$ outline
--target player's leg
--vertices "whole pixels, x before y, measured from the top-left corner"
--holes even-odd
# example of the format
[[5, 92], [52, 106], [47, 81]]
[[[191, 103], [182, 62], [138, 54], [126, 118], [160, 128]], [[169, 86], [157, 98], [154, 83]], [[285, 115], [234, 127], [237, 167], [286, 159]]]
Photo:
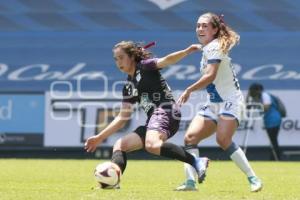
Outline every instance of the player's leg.
[[[215, 132], [216, 128], [216, 121], [215, 121], [210, 118], [200, 115], [196, 115], [190, 124], [185, 135], [184, 141], [185, 143], [185, 147], [186, 151], [197, 157], [199, 157], [199, 152], [197, 144], [204, 139], [210, 136]], [[196, 172], [193, 166], [190, 165], [186, 163], [184, 165], [184, 170], [186, 177], [186, 179], [184, 183], [175, 189], [178, 191], [196, 190], [196, 185], [195, 187], [197, 173]], [[208, 164], [205, 163], [204, 165]]]
[[[136, 129], [135, 132], [129, 134], [117, 140], [115, 144], [114, 143], [112, 158], [111, 157], [111, 162], [115, 163], [120, 169], [122, 173], [123, 174], [126, 168], [127, 162], [127, 157], [126, 153], [132, 151], [140, 149], [143, 147], [143, 143], [141, 138], [138, 133], [140, 131], [143, 129], [145, 129], [145, 127], [140, 127]], [[110, 189], [120, 189], [120, 185], [118, 183], [117, 185], [111, 188], [107, 188]]]
[[280, 160], [281, 155], [278, 143], [278, 138], [280, 127], [278, 126], [270, 128], [266, 128], [267, 133], [271, 143], [272, 153], [273, 153], [271, 159], [272, 160]]
[[203, 166], [202, 160], [193, 156], [193, 155], [187, 152], [184, 148], [169, 142], [163, 142], [167, 139], [173, 136], [178, 130], [181, 116], [179, 108], [174, 105], [170, 106], [166, 110], [166, 107], [162, 108], [160, 107], [154, 110], [153, 114], [150, 118], [147, 128], [147, 134], [146, 138], [145, 147], [148, 152], [166, 157], [188, 163], [194, 166], [197, 171], [198, 175], [198, 181], [201, 182], [203, 181], [204, 175], [202, 170]]
[[[186, 146], [186, 147], [190, 146], [188, 152], [193, 153], [194, 153], [195, 156], [199, 157], [199, 151], [197, 145], [200, 141], [208, 137], [214, 133], [216, 129], [217, 119], [217, 115], [216, 113], [218, 109], [217, 104], [214, 104], [210, 103], [210, 104], [202, 106], [197, 114], [192, 121], [185, 135], [184, 141]], [[192, 186], [192, 184], [195, 180], [195, 168], [188, 164], [184, 164], [184, 169], [186, 174], [186, 178], [187, 180], [180, 186], [176, 188], [177, 190], [182, 191], [180, 190], [185, 190], [186, 186], [188, 185]], [[204, 167], [208, 165], [208, 160], [209, 159], [205, 158], [203, 159], [204, 163]], [[204, 170], [204, 178], [206, 174], [206, 167]]]
[[143, 147], [143, 143], [141, 138], [137, 132], [141, 129], [144, 129], [139, 127], [140, 128], [137, 128], [135, 132], [129, 134], [117, 140], [113, 148], [113, 154], [111, 160], [111, 161], [119, 166], [122, 173], [123, 174], [125, 170], [127, 162], [127, 158], [126, 153], [132, 151], [140, 149], [144, 148]]
[[232, 138], [238, 126], [238, 122], [236, 118], [234, 116], [230, 115], [226, 115], [222, 114], [224, 115], [220, 115], [217, 128], [217, 142], [220, 146], [226, 153], [235, 163], [246, 175], [250, 184], [251, 188], [251, 191], [254, 192], [258, 191], [262, 189], [262, 185], [261, 181], [257, 178], [244, 153], [240, 147], [232, 141]]
[[147, 130], [145, 142], [145, 149], [149, 152], [153, 154], [175, 159], [185, 162], [194, 163], [194, 157], [183, 149], [183, 148], [171, 143], [165, 141], [169, 138], [173, 136], [178, 130], [181, 117], [180, 109], [174, 105], [167, 105], [165, 106], [156, 108], [153, 113], [148, 122], [147, 126]]
[[165, 132], [161, 132], [154, 130], [148, 130], [146, 134], [145, 147], [146, 151], [153, 154], [162, 156], [173, 159], [176, 159], [180, 161], [192, 164], [195, 162], [195, 157], [186, 151], [185, 152], [184, 148], [177, 145], [169, 142], [165, 142], [168, 138], [167, 134]]

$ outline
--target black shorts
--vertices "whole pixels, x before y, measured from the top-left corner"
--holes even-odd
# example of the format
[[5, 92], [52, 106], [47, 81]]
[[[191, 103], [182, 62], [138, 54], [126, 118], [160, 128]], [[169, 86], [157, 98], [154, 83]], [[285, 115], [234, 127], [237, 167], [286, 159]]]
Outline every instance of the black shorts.
[[157, 131], [161, 133], [166, 134], [167, 138], [169, 138], [176, 134], [177, 130], [178, 131], [181, 118], [181, 113], [179, 107], [175, 104], [171, 105], [173, 106], [163, 107], [159, 107], [155, 109], [149, 118], [148, 118], [145, 126], [139, 126], [134, 132], [138, 134], [141, 138], [144, 144], [146, 133], [148, 130], [152, 130]]

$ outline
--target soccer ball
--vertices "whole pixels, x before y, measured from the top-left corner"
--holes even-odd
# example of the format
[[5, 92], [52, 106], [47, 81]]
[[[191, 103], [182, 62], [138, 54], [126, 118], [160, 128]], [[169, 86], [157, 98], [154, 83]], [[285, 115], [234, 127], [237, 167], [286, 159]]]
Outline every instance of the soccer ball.
[[97, 165], [95, 169], [94, 174], [96, 180], [103, 189], [107, 189], [112, 188], [117, 185], [120, 181], [121, 173], [120, 169], [115, 163], [109, 162], [105, 162]]

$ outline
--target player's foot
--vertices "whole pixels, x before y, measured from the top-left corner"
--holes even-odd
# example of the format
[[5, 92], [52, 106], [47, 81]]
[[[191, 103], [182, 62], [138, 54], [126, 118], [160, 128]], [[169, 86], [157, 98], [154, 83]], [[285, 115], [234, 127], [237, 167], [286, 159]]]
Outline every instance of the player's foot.
[[120, 186], [119, 182], [118, 184], [113, 187], [113, 189], [121, 189]]
[[261, 190], [262, 190], [263, 186], [262, 182], [259, 178], [255, 176], [250, 176], [252, 177], [248, 177], [248, 180], [250, 184], [250, 191], [253, 192], [257, 192]]
[[195, 181], [191, 180], [186, 180], [184, 183], [176, 188], [175, 191], [197, 191], [197, 189], [195, 185]]
[[194, 162], [193, 166], [196, 170], [198, 177], [198, 183], [202, 183], [205, 179], [206, 175], [206, 171], [208, 167], [209, 161], [210, 160], [206, 157], [195, 157], [195, 164]]

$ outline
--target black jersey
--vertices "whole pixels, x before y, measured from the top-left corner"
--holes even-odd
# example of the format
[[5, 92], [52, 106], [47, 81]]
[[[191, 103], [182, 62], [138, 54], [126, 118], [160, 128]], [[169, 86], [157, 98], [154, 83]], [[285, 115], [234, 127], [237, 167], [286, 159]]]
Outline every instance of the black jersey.
[[168, 85], [164, 78], [162, 77], [160, 72], [156, 64], [158, 59], [152, 58], [153, 59], [142, 60], [137, 66], [133, 77], [128, 76], [127, 81], [123, 88], [123, 102], [129, 103], [133, 104], [137, 102], [141, 106], [148, 116], [152, 115], [153, 110], [163, 104], [170, 104], [174, 102], [174, 98]]

